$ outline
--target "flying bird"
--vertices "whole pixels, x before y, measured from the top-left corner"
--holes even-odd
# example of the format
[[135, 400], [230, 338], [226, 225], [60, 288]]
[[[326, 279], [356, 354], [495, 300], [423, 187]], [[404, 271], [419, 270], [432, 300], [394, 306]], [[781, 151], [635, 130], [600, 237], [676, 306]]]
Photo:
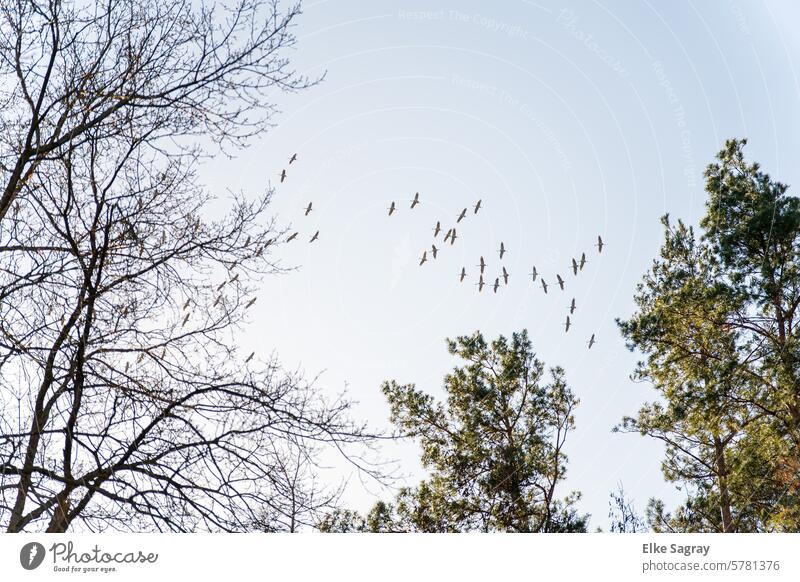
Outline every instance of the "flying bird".
[[396, 208], [395, 202], [393, 200], [391, 204], [391, 205], [388, 210], [389, 210], [388, 215], [391, 216], [394, 212]]
[[486, 266], [483, 256], [481, 256], [480, 259], [480, 264], [478, 265], [480, 268], [481, 275], [483, 274]]
[[319, 237], [319, 230], [315, 232], [315, 233], [310, 240], [309, 243], [312, 243], [316, 241]]
[[467, 210], [465, 207], [461, 212], [458, 217], [457, 222], [458, 223], [463, 219], [465, 218]]
[[504, 256], [504, 255], [507, 251], [504, 246], [504, 244], [502, 241], [499, 249], [500, 259], [502, 260]]
[[434, 231], [434, 237], [436, 238], [441, 231], [441, 226], [440, 221], [437, 221], [435, 228], [433, 229]]
[[459, 277], [459, 281], [462, 282], [466, 276], [466, 272], [465, 267], [462, 267], [461, 273], [460, 273]]
[[253, 358], [255, 354], [255, 352], [253, 352], [246, 358], [245, 363], [246, 363], [250, 362]]
[[457, 237], [456, 230], [454, 227], [452, 230], [451, 228], [450, 241], [451, 246], [453, 245]]
[[282, 184], [285, 180], [287, 176], [286, 170], [284, 168], [281, 173], [280, 180], [280, 181]]
[[474, 214], [478, 214], [477, 213], [481, 207], [481, 199], [479, 199], [475, 205], [474, 208]]
[[543, 289], [545, 294], [547, 294], [547, 291], [548, 287], [544, 279], [541, 279], [541, 285]]
[[535, 282], [538, 275], [538, 272], [535, 266], [533, 266], [530, 275], [532, 277], [532, 281]]
[[562, 291], [564, 290], [564, 281], [562, 277], [558, 274], [556, 275], [557, 279], [557, 282]]
[[450, 230], [449, 228], [444, 237], [444, 242], [446, 243], [449, 239], [453, 231], [452, 227]]
[[596, 343], [595, 338], [595, 334], [592, 334], [592, 335], [588, 343], [588, 349], [592, 349], [590, 348]]
[[504, 284], [508, 285], [509, 274], [504, 266], [502, 269], [502, 275], [504, 279]]
[[289, 164], [291, 164], [295, 161], [297, 160], [297, 153], [295, 153], [290, 157], [289, 162]]
[[257, 298], [255, 297], [254, 297], [246, 304], [245, 309], [249, 308], [256, 302]]
[[286, 242], [290, 242], [296, 238], [299, 234], [299, 232], [294, 232], [293, 234], [289, 236]]
[[309, 216], [308, 215], [312, 210], [312, 202], [309, 202], [309, 203], [306, 209], [305, 210], [305, 216]]
[[597, 240], [598, 241], [595, 246], [598, 248], [598, 253], [601, 253], [604, 245], [604, 243], [600, 235], [598, 235]]
[[185, 310], [189, 307], [191, 300], [189, 299], [188, 298], [183, 307], [184, 311]]
[[476, 284], [479, 288], [479, 292], [481, 292], [485, 284], [482, 274], [479, 278], [479, 282]]
[[572, 258], [572, 268], [574, 275], [577, 275], [578, 269], [578, 264], [574, 258]]
[[412, 201], [410, 208], [413, 209], [415, 206], [419, 204], [419, 192], [416, 192], [413, 200]]
[[499, 287], [499, 278], [496, 278], [495, 283], [494, 281], [493, 290], [496, 294]]
[[582, 270], [587, 262], [586, 258], [585, 253], [582, 253], [579, 268], [580, 266], [580, 270]]
[[420, 266], [427, 261], [427, 251], [424, 251], [419, 263]]
[[435, 259], [437, 258], [438, 251], [439, 249], [434, 245], [432, 245], [432, 249], [431, 249], [434, 260]]
[[189, 317], [190, 317], [190, 313], [187, 313], [183, 320], [182, 325], [182, 327], [185, 326], [188, 321]]
[[565, 328], [565, 332], [568, 332], [571, 325], [570, 317], [568, 316], [566, 317]]
[[575, 298], [573, 298], [569, 307], [570, 313], [571, 314], [573, 314], [576, 309], [576, 302]]

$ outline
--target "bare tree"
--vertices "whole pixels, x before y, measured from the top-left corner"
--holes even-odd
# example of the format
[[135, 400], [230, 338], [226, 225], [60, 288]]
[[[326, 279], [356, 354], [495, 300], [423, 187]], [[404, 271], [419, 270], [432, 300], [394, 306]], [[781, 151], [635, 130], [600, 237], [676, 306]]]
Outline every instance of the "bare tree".
[[238, 354], [233, 339], [255, 298], [251, 284], [261, 275], [281, 269], [270, 257], [284, 235], [265, 214], [272, 192], [250, 201], [234, 195], [230, 214], [216, 221], [203, 221], [201, 211], [210, 196], [194, 184], [192, 170], [176, 159], [159, 166], [149, 157], [137, 157], [135, 146], [112, 148], [90, 129], [80, 146], [73, 146], [40, 184], [26, 184], [2, 231], [0, 289], [0, 399], [0, 518], [10, 532], [34, 529], [61, 531], [77, 522], [87, 529], [234, 530], [250, 528], [262, 518], [265, 507], [291, 520], [329, 494], [309, 475], [318, 445], [329, 445], [346, 452], [348, 446], [369, 441], [370, 434], [349, 420], [347, 400], [327, 401], [298, 375], [285, 373], [272, 358], [264, 364]]
[[[342, 396], [328, 399], [300, 374], [283, 370], [273, 355], [240, 355], [235, 340], [256, 297], [255, 286], [262, 276], [284, 270], [273, 256], [286, 234], [267, 213], [273, 190], [254, 197], [230, 192], [230, 211], [215, 220], [203, 216], [212, 194], [196, 182], [195, 169], [201, 150], [181, 144], [181, 137], [203, 134], [231, 144], [268, 125], [271, 108], [255, 109], [265, 88], [297, 89], [305, 83], [289, 72], [280, 51], [293, 42], [288, 30], [298, 8], [280, 14], [276, 5], [244, 0], [222, 13], [182, 4], [116, 0], [98, 5], [2, 1], [1, 66], [18, 84], [4, 91], [0, 150], [5, 187], [0, 225], [0, 523], [10, 532], [38, 530], [217, 531], [297, 529], [335, 501], [339, 488], [324, 486], [317, 477], [320, 455], [330, 447], [364, 470], [373, 471], [359, 456], [374, 437], [349, 417], [350, 403]], [[50, 36], [36, 37], [42, 24]]]
[[284, 52], [296, 41], [290, 31], [301, 8], [296, 4], [282, 11], [275, 1], [243, 0], [211, 4], [189, 0], [166, 2], [155, 0], [101, 0], [93, 2], [50, 0], [1, 0], [0, 7], [0, 223], [25, 185], [69, 148], [82, 144], [91, 129], [98, 138], [145, 136], [147, 144], [169, 155], [198, 154], [197, 141], [185, 139], [202, 136], [222, 145], [240, 145], [249, 136], [268, 127], [274, 108], [265, 94], [271, 89], [295, 91], [311, 84], [292, 70]]
[[632, 500], [627, 497], [621, 482], [619, 482], [616, 491], [611, 491], [609, 495], [609, 508], [608, 515], [610, 522], [610, 532], [615, 533], [641, 533], [646, 531], [644, 520], [637, 511]]

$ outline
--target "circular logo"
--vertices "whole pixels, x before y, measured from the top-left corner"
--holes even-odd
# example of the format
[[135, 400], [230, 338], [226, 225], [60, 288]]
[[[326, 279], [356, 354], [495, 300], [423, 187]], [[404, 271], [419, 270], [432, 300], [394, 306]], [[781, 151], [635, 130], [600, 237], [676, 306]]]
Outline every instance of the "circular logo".
[[37, 542], [29, 542], [23, 546], [20, 552], [20, 562], [23, 568], [27, 570], [33, 570], [40, 566], [45, 557], [45, 549], [43, 545]]

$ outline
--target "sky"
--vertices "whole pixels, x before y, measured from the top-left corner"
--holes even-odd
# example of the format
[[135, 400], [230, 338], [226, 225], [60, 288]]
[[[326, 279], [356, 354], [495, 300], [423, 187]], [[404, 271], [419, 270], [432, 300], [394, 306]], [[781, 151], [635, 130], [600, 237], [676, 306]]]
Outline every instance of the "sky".
[[[395, 378], [441, 398], [443, 377], [457, 362], [447, 353], [445, 339], [481, 330], [489, 339], [527, 328], [538, 357], [548, 366], [560, 365], [579, 400], [575, 431], [567, 443], [568, 477], [561, 491], [581, 490], [580, 510], [592, 514], [590, 528], [607, 527], [608, 495], [620, 482], [641, 512], [651, 496], [674, 506], [681, 496], [660, 474], [661, 446], [639, 435], [611, 433], [614, 426], [656, 395], [650, 386], [630, 380], [638, 355], [628, 351], [614, 321], [632, 314], [634, 289], [656, 255], [662, 238], [659, 217], [666, 213], [696, 225], [704, 209], [703, 170], [729, 137], [748, 137], [747, 155], [784, 184], [797, 184], [800, 123], [796, 3], [727, 1], [482, 2], [448, 1], [405, 2], [324, 0], [304, 2], [290, 58], [299, 72], [325, 80], [301, 94], [264, 96], [280, 105], [274, 128], [231, 159], [221, 156], [205, 163], [201, 174], [211, 190], [221, 195], [228, 189], [259, 192], [270, 182], [277, 188], [273, 208], [280, 221], [301, 233], [297, 241], [282, 247], [278, 257], [295, 271], [264, 279], [241, 341], [244, 353], [277, 354], [286, 367], [303, 369], [328, 394], [346, 389], [358, 403], [354, 413], [377, 428], [388, 428], [388, 407], [379, 389], [382, 381]], [[343, 467], [335, 469], [350, 480], [343, 502], [361, 511], [390, 494]], [[405, 483], [413, 486], [423, 475], [415, 442], [384, 445], [382, 456], [398, 460]], [[458, 224], [458, 240], [430, 259], [433, 225], [453, 226], [460, 211], [482, 198], [482, 209]], [[492, 282], [501, 267], [497, 250], [503, 241], [510, 280], [495, 293], [476, 288], [479, 256], [485, 257]], [[551, 286], [547, 296], [527, 275], [534, 264]], [[576, 278], [569, 270], [570, 260], [586, 251], [588, 263]], [[562, 327], [573, 296], [578, 306], [568, 333]], [[283, 185], [277, 179], [293, 152], [299, 153]], [[600, 256], [593, 245], [600, 234], [607, 245]], [[554, 285], [557, 272], [567, 281], [563, 293]], [[417, 190], [422, 203], [411, 211], [409, 203]], [[419, 257], [428, 248], [429, 261], [420, 268]], [[598, 343], [589, 351], [587, 341], [593, 333]], [[466, 281], [457, 280], [462, 266], [467, 268]], [[392, 200], [399, 210], [386, 216]], [[306, 242], [319, 229], [319, 241]]]

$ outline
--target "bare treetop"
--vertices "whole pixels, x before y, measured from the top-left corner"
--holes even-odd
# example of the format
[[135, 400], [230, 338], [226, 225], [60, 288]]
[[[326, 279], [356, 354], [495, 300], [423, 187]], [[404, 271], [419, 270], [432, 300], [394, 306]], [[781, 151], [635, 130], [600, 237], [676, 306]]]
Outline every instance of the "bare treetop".
[[86, 131], [94, 129], [96, 139], [137, 138], [164, 153], [198, 152], [196, 144], [179, 138], [202, 136], [220, 145], [240, 145], [246, 137], [268, 128], [275, 106], [266, 97], [269, 90], [293, 91], [309, 86], [312, 82], [294, 72], [284, 52], [295, 43], [291, 30], [300, 9], [298, 4], [282, 10], [276, 1], [240, 0], [210, 5], [194, 2], [161, 2], [157, 0], [109, 0], [97, 3], [21, 0], [3, 4], [0, 13], [0, 164], [3, 184], [0, 199], [0, 222], [5, 216], [23, 184], [34, 177], [40, 165], [45, 164], [58, 152], [85, 139]]

